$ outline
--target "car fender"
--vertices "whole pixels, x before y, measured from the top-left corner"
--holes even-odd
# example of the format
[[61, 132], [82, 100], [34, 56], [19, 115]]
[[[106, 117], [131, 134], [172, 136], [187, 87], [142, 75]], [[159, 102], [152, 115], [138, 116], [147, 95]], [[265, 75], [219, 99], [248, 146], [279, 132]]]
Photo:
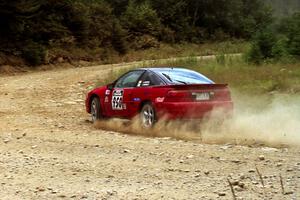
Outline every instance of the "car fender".
[[85, 105], [86, 103], [86, 111], [89, 113], [91, 113], [91, 102], [94, 97], [98, 97], [100, 101], [100, 105], [103, 109], [104, 107], [104, 100], [105, 92], [107, 88], [105, 85], [104, 87], [98, 88], [95, 89], [88, 93], [87, 95]]

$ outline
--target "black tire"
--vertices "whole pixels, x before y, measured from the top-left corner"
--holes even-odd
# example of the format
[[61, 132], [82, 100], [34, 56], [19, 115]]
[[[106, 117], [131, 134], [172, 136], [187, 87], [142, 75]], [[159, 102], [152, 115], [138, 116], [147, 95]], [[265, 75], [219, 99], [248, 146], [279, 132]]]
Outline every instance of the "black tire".
[[155, 110], [151, 103], [146, 103], [142, 108], [140, 114], [140, 122], [142, 127], [148, 129], [152, 128], [155, 125], [156, 121], [156, 115]]
[[91, 114], [92, 122], [94, 123], [99, 120], [102, 119], [102, 114], [101, 110], [100, 101], [98, 97], [94, 97], [91, 102]]

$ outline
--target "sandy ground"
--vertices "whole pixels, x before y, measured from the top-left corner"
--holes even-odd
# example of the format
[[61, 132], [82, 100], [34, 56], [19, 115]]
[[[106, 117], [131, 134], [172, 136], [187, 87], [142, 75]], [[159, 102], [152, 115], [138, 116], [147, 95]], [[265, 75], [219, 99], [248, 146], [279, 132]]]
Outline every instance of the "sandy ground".
[[278, 148], [273, 148], [265, 146], [255, 147], [224, 144], [215, 145], [202, 143], [198, 141], [186, 141], [173, 139], [169, 137], [159, 138], [136, 136], [96, 129], [89, 121], [89, 117], [85, 112], [84, 104], [85, 92], [88, 84], [104, 76], [111, 66], [99, 66], [95, 67], [64, 69], [52, 71], [30, 73], [13, 76], [0, 76], [0, 199], [155, 199], [234, 199], [229, 183], [231, 183], [236, 199], [300, 199], [300, 147]]

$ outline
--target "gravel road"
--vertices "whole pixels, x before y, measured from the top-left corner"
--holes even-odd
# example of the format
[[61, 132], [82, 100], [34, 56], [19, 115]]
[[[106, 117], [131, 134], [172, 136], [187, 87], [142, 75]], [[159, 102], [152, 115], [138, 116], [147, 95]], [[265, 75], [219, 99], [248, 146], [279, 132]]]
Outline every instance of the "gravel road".
[[169, 137], [158, 138], [146, 137], [96, 129], [89, 121], [89, 116], [85, 113], [84, 100], [87, 86], [107, 74], [112, 65], [80, 68], [74, 68], [21, 74], [13, 76], [0, 76], [0, 199], [155, 199], [234, 199], [233, 195], [238, 199], [300, 199], [300, 147], [280, 148], [273, 148], [265, 146], [243, 146], [227, 144], [207, 144], [196, 141], [177, 140]]

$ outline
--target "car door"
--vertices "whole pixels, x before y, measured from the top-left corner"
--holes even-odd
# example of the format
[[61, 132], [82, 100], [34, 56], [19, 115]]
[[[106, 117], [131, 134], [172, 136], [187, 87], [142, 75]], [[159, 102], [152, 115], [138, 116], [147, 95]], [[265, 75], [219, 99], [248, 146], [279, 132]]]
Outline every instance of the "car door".
[[127, 73], [117, 80], [112, 91], [111, 90], [111, 95], [109, 98], [111, 113], [113, 117], [124, 117], [128, 116], [128, 113], [130, 113], [129, 104], [131, 100], [132, 96], [133, 89], [137, 86], [137, 83], [140, 78], [145, 71], [146, 70], [135, 70]]
[[131, 89], [129, 97], [126, 101], [127, 110], [126, 116], [130, 117], [129, 118], [133, 117], [138, 113], [142, 102], [147, 101], [152, 102], [155, 95], [155, 90], [154, 92], [153, 86], [165, 85], [165, 82], [157, 76], [157, 75], [150, 71], [146, 71], [140, 78], [137, 83], [137, 86]]

